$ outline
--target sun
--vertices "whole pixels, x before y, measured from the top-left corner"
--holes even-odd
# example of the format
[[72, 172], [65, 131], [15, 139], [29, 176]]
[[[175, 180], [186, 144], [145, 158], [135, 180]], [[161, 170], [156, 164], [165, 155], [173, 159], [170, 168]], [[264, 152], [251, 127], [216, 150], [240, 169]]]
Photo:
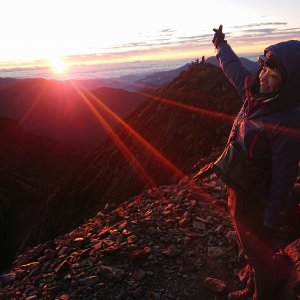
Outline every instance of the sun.
[[65, 61], [60, 58], [54, 58], [49, 60], [51, 68], [53, 73], [60, 75], [66, 74], [68, 71], [69, 66], [68, 65]]

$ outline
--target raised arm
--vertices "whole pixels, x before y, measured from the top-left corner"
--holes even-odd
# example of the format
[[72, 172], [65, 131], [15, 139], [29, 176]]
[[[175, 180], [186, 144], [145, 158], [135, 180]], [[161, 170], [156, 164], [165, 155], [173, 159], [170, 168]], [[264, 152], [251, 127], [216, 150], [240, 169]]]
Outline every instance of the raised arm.
[[245, 93], [245, 81], [247, 77], [251, 74], [241, 63], [238, 57], [232, 49], [227, 43], [225, 39], [225, 35], [222, 31], [222, 25], [220, 25], [218, 29], [213, 29], [215, 32], [214, 37], [212, 41], [215, 46], [217, 50], [217, 54], [216, 57], [218, 58], [220, 66], [230, 81], [235, 87], [244, 101], [246, 96]]

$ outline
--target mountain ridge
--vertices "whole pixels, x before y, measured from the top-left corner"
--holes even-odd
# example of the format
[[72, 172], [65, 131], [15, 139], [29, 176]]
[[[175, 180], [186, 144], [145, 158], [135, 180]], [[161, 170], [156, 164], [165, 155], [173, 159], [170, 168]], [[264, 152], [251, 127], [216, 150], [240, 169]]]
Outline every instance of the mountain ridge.
[[[117, 126], [115, 132], [149, 176], [154, 180], [155, 184], [166, 184], [178, 180], [179, 169], [186, 173], [191, 170], [200, 157], [209, 156], [211, 149], [218, 146], [221, 139], [225, 143], [225, 137], [230, 128], [231, 118], [225, 121], [219, 118], [224, 114], [232, 114], [236, 112], [241, 103], [234, 89], [219, 68], [209, 64], [191, 66], [190, 70], [184, 72], [171, 83], [158, 91], [156, 96], [143, 103], [126, 121], [128, 125], [144, 138], [137, 139], [136, 134], [122, 126]], [[77, 217], [82, 220], [93, 214], [98, 209], [113, 201], [120, 202], [125, 200], [142, 190], [144, 186], [145, 174], [137, 170], [135, 165], [131, 165], [129, 160], [125, 159], [123, 154], [115, 145], [112, 138], [109, 138], [100, 146], [66, 178], [62, 181], [45, 206], [43, 219], [54, 223], [39, 227], [38, 240], [46, 233], [51, 234], [54, 229], [72, 226], [78, 221]], [[64, 206], [64, 219], [57, 216], [50, 221], [47, 215], [57, 210], [57, 205]], [[161, 159], [145, 141], [146, 140], [168, 160]], [[192, 110], [182, 109], [181, 104], [191, 106]], [[167, 99], [172, 102], [160, 101], [156, 99]], [[170, 168], [168, 161], [175, 166]], [[200, 137], [201, 128], [205, 128]], [[86, 199], [82, 204], [81, 198]], [[208, 111], [212, 115], [207, 115]], [[170, 117], [169, 121], [166, 116]]]
[[[72, 82], [61, 82], [57, 80], [49, 80], [41, 79], [29, 79], [19, 80], [5, 89], [0, 90], [0, 116], [5, 117], [19, 121], [26, 130], [40, 136], [45, 136], [58, 141], [68, 143], [80, 154], [85, 155], [105, 139], [106, 135], [105, 131], [93, 116], [92, 112], [78, 93], [79, 87], [73, 85]], [[120, 89], [104, 88], [100, 88], [92, 92], [97, 97], [122, 118], [125, 117], [147, 98], [142, 95]], [[116, 126], [115, 120], [108, 120], [111, 126]]]
[[[91, 91], [101, 87], [109, 87], [119, 89], [123, 89], [134, 92], [140, 91], [142, 89], [154, 89], [160, 87], [169, 82], [179, 75], [181, 71], [186, 70], [190, 63], [196, 63], [194, 61], [184, 64], [183, 66], [165, 71], [152, 72], [151, 74], [142, 74], [122, 75], [118, 77], [105, 78], [85, 79], [75, 79], [71, 81], [77, 83]], [[239, 57], [243, 66], [247, 68], [251, 72], [255, 72], [258, 70], [258, 66], [257, 62], [254, 62], [245, 57]], [[5, 88], [17, 82], [22, 81], [31, 80], [35, 78], [29, 79], [0, 78], [0, 88]], [[219, 62], [215, 56], [211, 56], [206, 58], [205, 62], [210, 63], [219, 67]], [[69, 80], [62, 79], [61, 82], [68, 82]]]
[[[161, 186], [148, 189], [121, 204], [108, 204], [92, 218], [87, 220], [75, 229], [28, 250], [17, 258], [12, 266], [0, 275], [0, 299], [7, 299], [7, 297], [47, 299], [101, 299], [105, 300], [122, 299], [167, 299], [190, 300], [200, 299], [211, 300], [226, 300], [228, 292], [242, 288], [236, 271], [244, 266], [238, 263], [238, 254], [237, 241], [227, 209], [224, 185], [216, 177], [210, 177], [200, 184], [177, 184]], [[287, 285], [279, 296], [283, 300], [293, 299], [296, 288], [300, 281], [296, 268]], [[284, 250], [300, 273], [299, 267], [300, 239], [287, 246]]]

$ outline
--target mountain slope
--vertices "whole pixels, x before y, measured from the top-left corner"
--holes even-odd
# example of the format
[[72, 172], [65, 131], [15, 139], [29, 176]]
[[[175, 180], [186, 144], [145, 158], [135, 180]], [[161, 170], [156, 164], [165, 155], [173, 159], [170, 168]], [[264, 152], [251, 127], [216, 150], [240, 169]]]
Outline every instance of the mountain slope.
[[[258, 63], [256, 62], [254, 62], [248, 59], [243, 57], [239, 57], [240, 60], [243, 66], [247, 69], [252, 73], [257, 72], [259, 67]], [[206, 59], [206, 63], [210, 63], [214, 65], [219, 66], [219, 62], [217, 58], [214, 55], [213, 57], [209, 57]]]
[[[128, 124], [172, 163], [184, 172], [191, 172], [195, 164], [200, 158], [209, 156], [213, 148], [225, 142], [231, 123], [230, 115], [236, 113], [240, 104], [239, 97], [220, 69], [210, 64], [195, 64], [165, 87], [159, 90], [156, 95], [140, 106], [127, 120]], [[136, 194], [148, 186], [166, 184], [173, 182], [177, 182], [180, 178], [179, 172], [157, 154], [153, 155], [153, 149], [137, 140], [133, 133], [129, 133], [123, 126], [118, 126], [114, 132], [119, 140], [123, 142], [122, 151], [118, 149], [113, 140], [109, 139], [99, 147], [68, 176], [58, 186], [43, 209], [41, 220], [45, 220], [38, 227], [39, 231], [33, 240], [38, 241], [48, 238], [76, 225], [86, 218], [95, 214], [99, 208], [104, 207], [106, 203], [121, 202]], [[128, 159], [123, 155], [130, 156], [129, 151], [134, 158]], [[166, 99], [165, 103], [157, 99]], [[126, 153], [125, 145], [130, 149]], [[142, 167], [137, 168], [138, 162]], [[186, 108], [190, 105], [192, 110]]]
[[0, 118], [0, 134], [1, 138], [0, 149], [0, 249], [0, 267], [9, 263], [21, 246], [39, 211], [42, 201], [47, 193], [48, 186], [56, 183], [80, 161], [80, 157], [70, 149], [68, 145], [44, 137], [40, 137], [28, 132], [15, 121], [5, 118]]
[[[207, 192], [195, 190], [186, 185], [171, 185], [149, 189], [120, 205], [110, 205], [76, 229], [68, 233], [28, 251], [19, 257], [12, 268], [0, 277], [0, 297], [17, 294], [22, 298], [34, 296], [38, 299], [56, 299], [63, 295], [72, 299], [178, 299], [182, 300], [195, 299], [223, 299], [227, 289], [235, 289], [234, 268], [237, 267], [235, 245], [232, 239], [232, 226], [221, 199], [213, 201]], [[215, 293], [206, 287], [209, 278], [214, 277], [224, 284], [222, 294]], [[231, 235], [231, 241], [227, 239], [226, 234]], [[35, 289], [28, 289], [33, 285]], [[219, 196], [223, 197], [219, 191]]]
[[[0, 90], [0, 116], [10, 118], [17, 121], [28, 131], [37, 135], [46, 137], [70, 144], [75, 150], [82, 154], [86, 154], [106, 138], [106, 132], [103, 128], [97, 121], [90, 109], [80, 95], [77, 88], [69, 81], [63, 82], [55, 80], [35, 79], [25, 79], [16, 81], [15, 83], [4, 89]], [[140, 104], [146, 100], [146, 97], [126, 91], [107, 88], [103, 88], [95, 90], [93, 94], [109, 107], [122, 118], [126, 117]], [[115, 120], [111, 125], [116, 125]]]
[[[238, 254], [237, 241], [227, 209], [223, 184], [217, 178], [207, 178], [203, 186], [179, 185], [169, 185], [147, 189], [132, 199], [118, 205], [108, 205], [96, 215], [74, 230], [30, 249], [18, 257], [11, 268], [0, 275], [0, 299], [16, 298], [21, 299], [99, 299], [105, 300], [126, 299], [137, 299], [220, 300], [226, 300], [228, 292], [242, 288], [236, 272], [244, 266], [238, 263]], [[294, 263], [295, 269], [287, 286], [283, 290], [281, 300], [292, 300], [299, 280], [300, 239], [284, 249]]]
[[34, 178], [39, 181], [48, 184], [55, 182], [65, 175], [65, 174], [79, 162], [80, 156], [72, 151], [69, 145], [43, 137], [35, 135], [27, 131], [15, 121], [5, 118], [0, 118], [0, 133], [1, 137], [0, 154], [0, 168], [11, 170], [20, 175], [25, 177]]
[[[132, 84], [132, 88], [136, 90], [139, 89], [153, 90], [155, 88], [161, 87], [170, 82], [182, 72], [188, 69], [190, 64], [189, 63], [181, 67], [173, 70], [159, 72], [148, 75], [142, 77], [142, 79], [137, 80]], [[243, 57], [239, 57], [240, 60], [243, 66], [247, 69], [252, 73], [257, 72], [258, 70], [258, 63]], [[205, 63], [209, 63], [219, 67], [219, 60], [214, 56], [212, 57], [208, 57], [205, 61]], [[196, 62], [191, 62], [194, 63]]]
[[166, 71], [157, 72], [149, 75], [143, 76], [143, 78], [136, 81], [135, 81], [134, 85], [135, 85], [141, 89], [152, 89], [156, 87], [160, 87], [168, 83], [178, 76], [182, 71], [186, 71], [189, 67], [189, 64], [185, 64], [184, 66], [172, 70]]

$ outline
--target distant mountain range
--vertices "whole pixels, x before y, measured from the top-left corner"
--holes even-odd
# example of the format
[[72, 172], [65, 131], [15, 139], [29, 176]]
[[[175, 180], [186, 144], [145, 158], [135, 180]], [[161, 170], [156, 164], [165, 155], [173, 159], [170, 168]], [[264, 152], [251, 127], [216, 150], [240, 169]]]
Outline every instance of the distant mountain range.
[[47, 184], [55, 182], [68, 172], [73, 167], [80, 161], [80, 156], [74, 152], [70, 146], [64, 143], [49, 139], [51, 138], [38, 136], [25, 130], [18, 122], [5, 118], [0, 117], [0, 134], [1, 138], [0, 155], [0, 168], [10, 171], [26, 178], [31, 178], [37, 181], [43, 182]]
[[[100, 101], [122, 118], [126, 117], [139, 105], [148, 98], [145, 96], [123, 90], [103, 87], [95, 90], [88, 95], [82, 95], [85, 93], [81, 85], [77, 84], [77, 88], [69, 81], [64, 81], [40, 79], [26, 79], [13, 81], [8, 86], [0, 88], [0, 117], [5, 117], [19, 122], [25, 130], [39, 136], [47, 137], [70, 145], [76, 151], [81, 154], [86, 154], [104, 140], [107, 134], [103, 127], [99, 123], [93, 114], [91, 106], [87, 105], [86, 98], [97, 99]], [[113, 127], [118, 123], [114, 120], [107, 118], [108, 124]], [[99, 105], [92, 104], [97, 106], [96, 111], [105, 116], [103, 109], [101, 110]]]
[[[132, 91], [138, 91], [142, 89], [144, 90], [151, 91], [163, 86], [171, 81], [179, 75], [183, 71], [187, 70], [190, 64], [189, 62], [181, 67], [167, 71], [156, 72], [152, 74], [143, 76], [137, 75], [123, 76], [119, 78], [106, 79], [92, 80], [84, 80], [80, 81], [85, 87], [90, 88], [94, 88], [97, 86], [107, 86], [116, 88], [120, 88]], [[244, 57], [240, 57], [240, 60], [243, 66], [251, 72], [256, 72], [258, 69], [258, 64]], [[219, 67], [219, 63], [216, 57], [214, 56], [212, 57], [208, 57], [205, 61], [205, 63], [210, 63], [214, 65]]]
[[[120, 79], [107, 79], [100, 84], [106, 84], [107, 86], [124, 88], [133, 91], [137, 91], [141, 89], [151, 91], [163, 86], [171, 81], [179, 75], [183, 71], [187, 70], [191, 63], [187, 63], [181, 67], [167, 71], [156, 72], [152, 74], [143, 76], [128, 76], [120, 77]], [[251, 72], [255, 72], [258, 70], [258, 66], [257, 62], [254, 62], [244, 57], [240, 57], [240, 60], [243, 66]], [[217, 58], [215, 56], [209, 57], [205, 60], [205, 63], [209, 63], [219, 67], [219, 63]]]
[[[239, 57], [240, 60], [243, 66], [251, 72], [253, 73], [257, 71], [258, 71], [258, 67], [259, 67], [257, 62], [254, 62], [248, 59], [243, 57]], [[206, 59], [206, 63], [210, 63], [214, 65], [219, 66], [219, 63], [217, 58], [213, 56]]]
[[[107, 78], [89, 79], [75, 80], [76, 83], [79, 83], [86, 88], [90, 90], [94, 90], [101, 87], [109, 87], [113, 88], [122, 89], [134, 92], [138, 91], [142, 89], [152, 90], [162, 86], [172, 80], [179, 75], [181, 71], [187, 70], [190, 63], [187, 63], [181, 67], [167, 71], [155, 72], [149, 75], [142, 75], [138, 74], [134, 75], [125, 75], [118, 78]], [[258, 69], [258, 64], [244, 57], [240, 57], [241, 62], [245, 68], [252, 72], [256, 72]], [[15, 83], [16, 81], [20, 81], [20, 79], [8, 78], [0, 78], [0, 89], [8, 86]], [[210, 63], [214, 65], [219, 66], [219, 62], [215, 56], [207, 58], [205, 62]]]

